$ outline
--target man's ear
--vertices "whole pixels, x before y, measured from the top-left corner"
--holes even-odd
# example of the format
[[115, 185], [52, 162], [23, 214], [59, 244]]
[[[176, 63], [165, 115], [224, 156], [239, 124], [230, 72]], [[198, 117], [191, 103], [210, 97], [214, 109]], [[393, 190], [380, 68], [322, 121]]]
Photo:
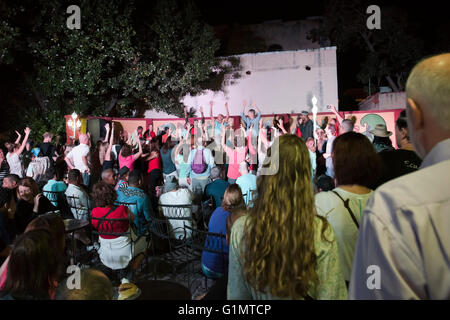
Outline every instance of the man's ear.
[[410, 117], [410, 122], [414, 128], [415, 129], [421, 129], [423, 126], [424, 121], [423, 112], [420, 106], [417, 102], [410, 98], [408, 98], [408, 107], [409, 113], [408, 117]]

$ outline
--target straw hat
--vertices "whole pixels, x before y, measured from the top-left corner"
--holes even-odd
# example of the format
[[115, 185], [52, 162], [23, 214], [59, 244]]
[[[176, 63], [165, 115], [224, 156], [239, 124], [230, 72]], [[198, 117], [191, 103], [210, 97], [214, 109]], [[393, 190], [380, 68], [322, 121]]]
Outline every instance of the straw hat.
[[382, 137], [388, 137], [392, 135], [392, 132], [388, 131], [387, 130], [386, 125], [382, 124], [377, 124], [373, 130], [368, 131], [375, 136]]

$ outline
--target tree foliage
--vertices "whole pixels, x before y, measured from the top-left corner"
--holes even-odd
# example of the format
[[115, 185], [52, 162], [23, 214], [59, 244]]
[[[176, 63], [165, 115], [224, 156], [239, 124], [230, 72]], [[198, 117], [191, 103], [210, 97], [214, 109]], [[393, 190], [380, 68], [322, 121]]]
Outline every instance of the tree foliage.
[[357, 77], [360, 82], [364, 84], [369, 83], [369, 78], [376, 82], [386, 84], [396, 91], [403, 91], [406, 79], [411, 68], [423, 54], [423, 42], [413, 35], [416, 27], [408, 17], [406, 13], [393, 6], [380, 6], [381, 12], [381, 29], [368, 30], [366, 22], [370, 15], [365, 12], [372, 3], [366, 0], [352, 0], [346, 1], [328, 0], [325, 6], [326, 10], [324, 17], [324, 22], [321, 27], [313, 30], [309, 35], [314, 41], [318, 41], [322, 38], [327, 37], [337, 46], [339, 51], [346, 52], [360, 48], [365, 51], [365, 56]]
[[81, 10], [81, 29], [70, 30], [66, 25], [66, 20], [71, 15], [65, 12], [71, 2], [54, 0], [42, 1], [25, 0], [22, 4], [9, 0], [2, 4], [0, 16], [0, 64], [6, 65], [21, 76], [21, 84], [29, 95], [34, 98], [32, 106], [28, 105], [24, 110], [24, 121], [36, 121], [35, 127], [60, 132], [65, 120], [59, 116], [75, 111], [82, 115], [95, 115], [136, 116], [144, 109], [154, 109], [178, 115], [184, 113], [180, 99], [188, 93], [195, 94], [200, 92], [209, 80], [229, 71], [215, 55], [220, 43], [215, 37], [212, 28], [202, 21], [192, 1], [164, 0], [153, 2], [116, 0], [106, 1], [81, 0], [77, 4]]

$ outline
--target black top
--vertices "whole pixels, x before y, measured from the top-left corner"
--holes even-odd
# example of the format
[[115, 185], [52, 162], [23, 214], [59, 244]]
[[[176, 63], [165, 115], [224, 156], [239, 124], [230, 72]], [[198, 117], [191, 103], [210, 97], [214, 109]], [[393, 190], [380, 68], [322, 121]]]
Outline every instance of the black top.
[[46, 156], [49, 157], [50, 163], [52, 166], [54, 163], [53, 157], [54, 157], [57, 155], [55, 154], [56, 150], [55, 148], [50, 142], [40, 143], [40, 151], [39, 156], [46, 157]]
[[44, 214], [48, 212], [58, 210], [45, 196], [42, 196], [39, 201], [39, 205], [38, 212], [34, 214], [33, 209], [34, 205], [28, 202], [20, 199], [17, 203], [15, 217], [14, 216], [15, 221], [16, 229], [17, 234], [20, 234], [24, 232], [29, 222], [38, 216]]
[[302, 123], [300, 126], [301, 136], [304, 141], [306, 141], [309, 137], [313, 137], [313, 123], [311, 119], [308, 119], [306, 123]]
[[114, 167], [114, 161], [112, 160], [104, 160], [102, 167], [102, 172], [108, 169], [113, 169]]
[[383, 151], [379, 153], [382, 161], [382, 174], [379, 182], [377, 187], [386, 182], [394, 179], [401, 176], [418, 170], [422, 162], [422, 161], [414, 151], [412, 151], [401, 149], [390, 151]]

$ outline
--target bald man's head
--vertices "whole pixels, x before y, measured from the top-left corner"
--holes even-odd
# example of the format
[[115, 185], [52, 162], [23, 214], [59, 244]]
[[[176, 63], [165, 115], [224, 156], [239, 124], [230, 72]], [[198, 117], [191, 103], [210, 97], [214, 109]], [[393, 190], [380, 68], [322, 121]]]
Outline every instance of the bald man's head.
[[420, 105], [420, 107], [432, 117], [442, 129], [450, 130], [450, 53], [447, 53], [434, 56], [423, 60], [414, 67], [409, 76], [406, 85], [406, 90], [407, 98], [413, 100]]
[[81, 134], [79, 137], [79, 142], [82, 144], [88, 144], [89, 140], [89, 138], [87, 134]]
[[406, 92], [408, 101], [407, 114], [408, 131], [415, 150], [421, 158], [425, 157], [437, 143], [450, 137], [450, 53], [447, 53], [434, 56], [423, 60], [414, 67], [409, 76], [406, 85]]

